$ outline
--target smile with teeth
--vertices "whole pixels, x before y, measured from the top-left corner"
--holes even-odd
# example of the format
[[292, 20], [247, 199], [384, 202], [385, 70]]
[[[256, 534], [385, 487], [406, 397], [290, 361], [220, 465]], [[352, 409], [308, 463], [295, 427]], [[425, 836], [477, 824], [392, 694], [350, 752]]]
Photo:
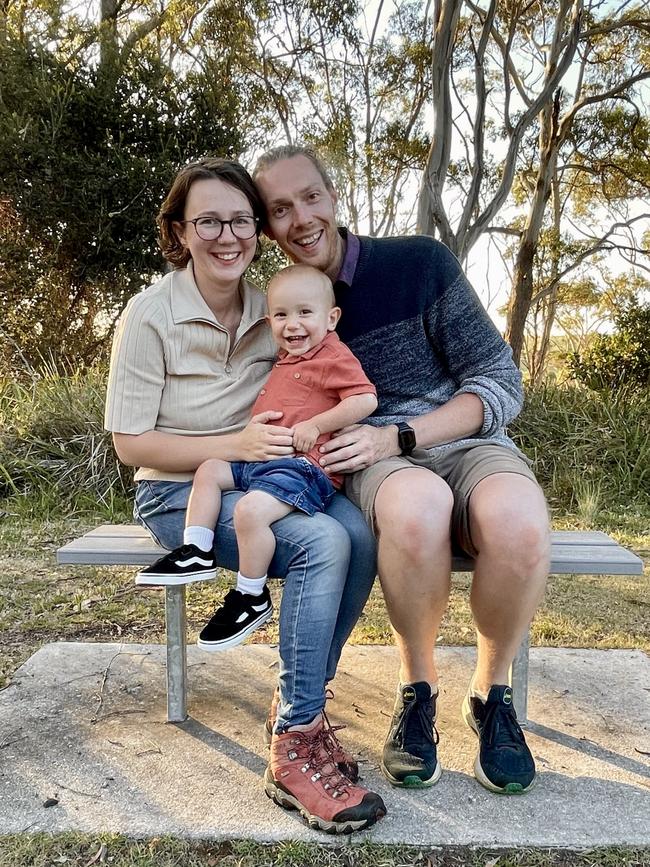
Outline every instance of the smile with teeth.
[[298, 239], [295, 240], [295, 243], [302, 247], [310, 246], [316, 243], [320, 238], [322, 234], [322, 230], [321, 230], [313, 234], [304, 238]]
[[221, 261], [229, 262], [234, 260], [241, 254], [238, 252], [231, 252], [229, 253], [213, 253], [212, 255], [216, 258]]

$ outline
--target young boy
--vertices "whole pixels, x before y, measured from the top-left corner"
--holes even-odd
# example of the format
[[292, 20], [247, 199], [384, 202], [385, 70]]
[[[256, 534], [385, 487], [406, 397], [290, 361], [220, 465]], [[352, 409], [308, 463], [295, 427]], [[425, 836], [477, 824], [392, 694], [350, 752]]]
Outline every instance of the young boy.
[[216, 459], [203, 462], [196, 471], [187, 510], [184, 544], [138, 574], [137, 584], [179, 584], [215, 578], [217, 566], [213, 550], [214, 529], [220, 512], [221, 491], [239, 490], [248, 492], [235, 506], [234, 521], [239, 551], [239, 568], [236, 588], [227, 594], [222, 605], [202, 631], [197, 644], [207, 650], [221, 650], [237, 645], [272, 616], [272, 606], [266, 582], [268, 568], [275, 551], [275, 538], [270, 525], [295, 509], [310, 515], [325, 510], [343, 478], [324, 474], [319, 464], [319, 447], [337, 430], [366, 418], [377, 408], [376, 390], [364, 374], [359, 362], [334, 332], [341, 312], [336, 306], [331, 281], [324, 273], [310, 266], [294, 265], [281, 270], [270, 281], [267, 294], [268, 320], [279, 351], [278, 359], [253, 408], [252, 415], [271, 409], [282, 411], [281, 425], [293, 429], [293, 446], [297, 456], [262, 462], [232, 462]]

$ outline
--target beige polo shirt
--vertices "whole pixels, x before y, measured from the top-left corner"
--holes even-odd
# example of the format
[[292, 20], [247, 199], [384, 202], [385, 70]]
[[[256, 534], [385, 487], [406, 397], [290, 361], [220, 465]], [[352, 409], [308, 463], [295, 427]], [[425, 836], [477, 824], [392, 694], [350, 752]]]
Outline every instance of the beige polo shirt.
[[[232, 346], [228, 330], [220, 324], [202, 297], [195, 284], [191, 261], [187, 268], [169, 273], [146, 290], [130, 299], [118, 323], [113, 343], [105, 412], [105, 428], [112, 432], [138, 434], [151, 430], [190, 436], [229, 433], [241, 430], [250, 419], [252, 405], [274, 362], [277, 350], [265, 318], [266, 298], [258, 289], [242, 279], [240, 288], [243, 304], [243, 315]], [[171, 473], [140, 467], [135, 479], [190, 480], [192, 473]]]

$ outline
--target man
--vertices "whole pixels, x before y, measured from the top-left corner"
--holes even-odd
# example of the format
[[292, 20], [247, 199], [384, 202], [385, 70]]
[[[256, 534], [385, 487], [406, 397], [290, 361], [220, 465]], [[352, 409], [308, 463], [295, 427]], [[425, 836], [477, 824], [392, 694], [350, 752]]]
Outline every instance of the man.
[[548, 516], [544, 497], [525, 458], [506, 435], [503, 427], [519, 413], [522, 401], [521, 379], [510, 352], [469, 285], [456, 259], [444, 245], [427, 237], [380, 239], [357, 237], [336, 225], [336, 192], [322, 163], [311, 150], [287, 145], [262, 155], [253, 174], [268, 211], [266, 232], [293, 261], [316, 266], [332, 279], [342, 315], [339, 331], [377, 387], [379, 406], [369, 423], [346, 428], [321, 449], [326, 471], [349, 474], [346, 489], [374, 528], [378, 542], [379, 575], [400, 655], [400, 680], [393, 719], [383, 751], [382, 769], [392, 784], [400, 786], [431, 786], [440, 776], [435, 725], [439, 678], [433, 651], [449, 593], [452, 543], [476, 558], [470, 601], [477, 632], [477, 663], [463, 707], [464, 719], [480, 738], [475, 775], [488, 789], [509, 794], [528, 790], [535, 779], [534, 761], [517, 722], [507, 681], [509, 668], [543, 593], [549, 562]]

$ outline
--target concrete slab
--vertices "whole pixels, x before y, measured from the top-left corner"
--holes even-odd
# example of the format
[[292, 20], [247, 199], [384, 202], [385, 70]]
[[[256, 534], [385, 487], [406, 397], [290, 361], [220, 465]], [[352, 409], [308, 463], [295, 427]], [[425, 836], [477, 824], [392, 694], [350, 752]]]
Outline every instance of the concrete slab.
[[[261, 780], [268, 759], [261, 728], [275, 680], [277, 652], [269, 646], [253, 645], [211, 656], [189, 647], [191, 720], [179, 725], [165, 723], [164, 648], [160, 646], [62, 643], [46, 645], [17, 671], [14, 684], [0, 693], [0, 832], [79, 830], [92, 833], [109, 831], [138, 836], [167, 834], [216, 839], [336, 841], [303, 825], [296, 814], [282, 811], [264, 796]], [[650, 662], [643, 652], [548, 649], [532, 649], [529, 741], [540, 771], [537, 786], [527, 796], [504, 798], [486, 792], [471, 775], [476, 742], [460, 720], [459, 709], [474, 657], [472, 648], [439, 648], [443, 679], [439, 721], [442, 779], [432, 790], [395, 790], [382, 777], [377, 766], [393, 700], [397, 658], [393, 647], [359, 646], [346, 648], [328, 712], [333, 721], [347, 724], [341, 740], [361, 758], [364, 781], [384, 797], [390, 814], [373, 828], [351, 840], [422, 845], [456, 845], [574, 847], [609, 845], [650, 846]], [[45, 808], [48, 797], [59, 802]]]

